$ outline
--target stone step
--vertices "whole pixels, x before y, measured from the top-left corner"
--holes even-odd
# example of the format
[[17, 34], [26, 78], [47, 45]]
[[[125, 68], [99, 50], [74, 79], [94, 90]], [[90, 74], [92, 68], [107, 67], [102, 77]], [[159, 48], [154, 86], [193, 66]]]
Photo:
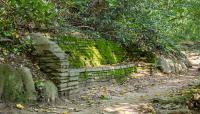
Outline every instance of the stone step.
[[69, 92], [69, 90], [78, 89], [78, 84], [77, 86], [67, 87], [59, 88], [58, 86], [59, 90], [58, 89], [59, 92], [66, 91], [68, 90]]
[[69, 77], [69, 73], [68, 72], [58, 73], [53, 72], [51, 73], [50, 74], [56, 77]]
[[61, 83], [58, 85], [58, 88], [62, 88], [71, 87], [79, 85], [79, 82], [77, 81], [72, 81], [74, 82]]

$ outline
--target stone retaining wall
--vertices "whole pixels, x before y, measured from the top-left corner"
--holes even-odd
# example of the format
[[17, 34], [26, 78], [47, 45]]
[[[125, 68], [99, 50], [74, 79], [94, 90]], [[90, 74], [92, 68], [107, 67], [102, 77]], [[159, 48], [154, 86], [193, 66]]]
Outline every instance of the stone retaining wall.
[[71, 78], [69, 83], [64, 83], [61, 85], [66, 86], [70, 86], [72, 90], [69, 93], [69, 97], [73, 96], [73, 95], [78, 93], [78, 91], [73, 88], [83, 88], [91, 85], [95, 83], [96, 82], [106, 82], [113, 79], [120, 80], [125, 77], [127, 76], [134, 71], [134, 64], [127, 64], [129, 65], [125, 65], [107, 66], [99, 67], [89, 68], [73, 69], [69, 69], [69, 75]]
[[[124, 77], [129, 75], [132, 71], [133, 73], [134, 64], [124, 65], [111, 66], [107, 66], [92, 68], [70, 69], [69, 68], [69, 63], [68, 58], [64, 51], [54, 42], [49, 40], [42, 35], [38, 33], [34, 33], [30, 35], [32, 40], [32, 43], [34, 50], [32, 54], [35, 58], [34, 58], [38, 64], [41, 70], [47, 74], [49, 79], [51, 79], [57, 87], [59, 92], [61, 96], [65, 96], [69, 98], [73, 97], [77, 94], [78, 94], [80, 86], [81, 87], [85, 87], [89, 86], [95, 82], [105, 82], [114, 79], [121, 81]], [[190, 66], [189, 62], [186, 58], [186, 57], [182, 59], [177, 61], [164, 58], [162, 55], [158, 61], [158, 66], [161, 66], [161, 71], [162, 69], [164, 73], [180, 73], [184, 71], [188, 71], [186, 69]], [[84, 49], [84, 51], [89, 44], [86, 44], [78, 46], [79, 49]], [[70, 45], [74, 46], [77, 44], [72, 42], [71, 45], [68, 41], [65, 45]], [[152, 74], [151, 69], [150, 67], [150, 73]], [[77, 62], [76, 60], [73, 62]]]
[[71, 98], [75, 96], [79, 91], [79, 87], [83, 87], [88, 85], [92, 83], [93, 82], [107, 81], [114, 78], [121, 78], [129, 74], [133, 71], [133, 64], [126, 65], [110, 66], [106, 66], [94, 68], [71, 69], [69, 69], [69, 64], [67, 58], [67, 56], [56, 43], [49, 40], [38, 33], [32, 33], [31, 35], [32, 43], [34, 50], [32, 54], [35, 58], [34, 57], [35, 60], [38, 64], [41, 70], [47, 74], [49, 79], [51, 79], [57, 87], [60, 94], [60, 96], [64, 96], [68, 98]]
[[[70, 92], [70, 87], [65, 87], [64, 90], [61, 86], [64, 80], [65, 83], [68, 83], [70, 79], [68, 69], [69, 64], [67, 58], [67, 56], [56, 43], [49, 40], [38, 33], [32, 33], [31, 35], [32, 43], [34, 50], [32, 54], [35, 58], [34, 59], [38, 64], [41, 70], [47, 74], [49, 79], [51, 79], [58, 88], [59, 91], [63, 91], [59, 93], [61, 93], [61, 96], [68, 96], [69, 90]], [[76, 89], [78, 88], [73, 88]]]

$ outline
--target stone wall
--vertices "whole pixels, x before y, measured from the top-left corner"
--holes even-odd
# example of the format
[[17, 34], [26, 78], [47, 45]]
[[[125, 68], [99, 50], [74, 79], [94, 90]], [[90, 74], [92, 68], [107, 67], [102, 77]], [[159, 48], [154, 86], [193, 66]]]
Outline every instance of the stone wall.
[[91, 85], [95, 82], [105, 82], [110, 80], [113, 79], [121, 78], [129, 75], [133, 70], [134, 64], [130, 64], [128, 65], [108, 66], [91, 68], [70, 69], [68, 70], [69, 74], [68, 80], [64, 79], [60, 79], [60, 84], [57, 86], [61, 89], [59, 89], [59, 93], [64, 94], [66, 94], [65, 91], [65, 90], [69, 90], [69, 92], [67, 93], [67, 97], [70, 98], [76, 97], [76, 94], [78, 94], [80, 89], [76, 89], [86, 87]]
[[[69, 90], [68, 86], [64, 89], [60, 87], [63, 87], [61, 86], [63, 82], [68, 83], [69, 79], [69, 75], [68, 68], [69, 65], [67, 60], [67, 56], [56, 43], [49, 40], [42, 35], [38, 33], [33, 33], [29, 36], [31, 36], [32, 43], [34, 50], [32, 54], [34, 57], [34, 59], [38, 64], [41, 70], [47, 74], [49, 79], [50, 79], [55, 83], [58, 88], [59, 91], [63, 91], [62, 92], [61, 96], [68, 96]], [[76, 89], [78, 88], [73, 88]]]
[[[31, 33], [32, 44], [34, 49], [33, 53], [32, 53], [41, 70], [47, 74], [49, 79], [51, 79], [57, 87], [59, 92], [60, 96], [66, 96], [67, 98], [71, 98], [76, 96], [81, 88], [83, 88], [91, 85], [96, 83], [97, 82], [106, 82], [110, 80], [115, 79], [119, 81], [123, 81], [123, 78], [127, 76], [132, 72], [133, 72], [134, 64], [125, 65], [107, 66], [86, 68], [82, 68], [70, 69], [69, 65], [68, 56], [64, 53], [70, 49], [70, 46], [78, 48], [77, 54], [80, 50], [87, 50], [87, 45], [91, 45], [89, 43], [80, 43], [81, 42], [76, 40], [75, 44], [72, 40], [71, 42], [67, 41], [65, 45], [71, 45], [67, 48], [66, 48], [65, 52], [54, 42], [46, 38], [42, 35], [38, 33], [33, 33], [32, 35]], [[159, 57], [161, 58], [158, 61], [158, 66], [161, 66], [161, 70], [166, 73], [171, 73], [178, 72], [187, 71], [187, 66], [190, 63], [187, 64], [186, 59], [177, 61], [171, 61], [163, 57]], [[79, 62], [77, 58], [70, 62]], [[76, 46], [77, 43], [81, 45]]]
[[[131, 74], [134, 70], [134, 64], [127, 64], [129, 65], [125, 65], [107, 66], [99, 67], [89, 68], [71, 69], [69, 69], [69, 74], [71, 78], [69, 83], [68, 84], [73, 90], [70, 91], [69, 95], [70, 97], [74, 95], [76, 93], [78, 93], [78, 91], [73, 88], [82, 88], [87, 87], [91, 85], [95, 84], [95, 82], [106, 82], [113, 79], [120, 80]], [[67, 86], [66, 84], [65, 86]], [[64, 86], [64, 83], [63, 84]]]
[[91, 68], [70, 69], [69, 70], [69, 65], [68, 61], [67, 56], [63, 51], [56, 43], [49, 40], [42, 35], [38, 33], [32, 33], [31, 35], [32, 43], [34, 50], [32, 54], [33, 55], [35, 60], [38, 64], [41, 70], [47, 74], [49, 79], [51, 79], [56, 85], [58, 89], [60, 96], [64, 96], [68, 98], [71, 98], [75, 96], [79, 91], [79, 87], [84, 87], [89, 85], [95, 82], [107, 81], [116, 78], [114, 79], [122, 78], [129, 74], [133, 71], [133, 64], [125, 65], [111, 66], [107, 66]]

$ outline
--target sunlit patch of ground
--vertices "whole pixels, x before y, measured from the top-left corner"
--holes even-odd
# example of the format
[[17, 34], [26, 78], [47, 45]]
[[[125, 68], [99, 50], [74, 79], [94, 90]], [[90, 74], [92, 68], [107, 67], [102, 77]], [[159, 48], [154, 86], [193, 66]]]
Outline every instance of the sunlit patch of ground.
[[141, 114], [141, 112], [143, 113], [147, 113], [152, 114], [150, 113], [155, 113], [154, 108], [149, 104], [142, 103], [133, 105], [134, 104], [126, 103], [119, 103], [112, 106], [113, 107], [108, 107], [103, 110], [110, 113], [121, 114]]

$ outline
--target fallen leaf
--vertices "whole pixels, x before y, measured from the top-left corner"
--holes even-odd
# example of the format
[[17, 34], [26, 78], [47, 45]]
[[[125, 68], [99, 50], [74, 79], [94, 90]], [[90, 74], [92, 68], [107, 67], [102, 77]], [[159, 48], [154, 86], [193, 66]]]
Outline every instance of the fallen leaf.
[[68, 114], [67, 111], [64, 111], [63, 114]]
[[158, 93], [156, 94], [154, 95], [156, 96], [160, 96], [162, 94]]
[[25, 108], [22, 104], [16, 104], [16, 108], [22, 110]]

